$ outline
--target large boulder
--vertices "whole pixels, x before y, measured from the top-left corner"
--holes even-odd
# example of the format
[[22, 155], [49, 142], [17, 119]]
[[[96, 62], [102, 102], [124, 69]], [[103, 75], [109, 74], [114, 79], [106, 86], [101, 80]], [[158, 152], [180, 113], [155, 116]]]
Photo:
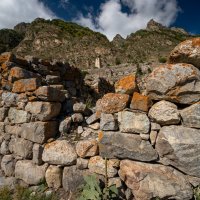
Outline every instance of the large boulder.
[[192, 64], [198, 68], [200, 69], [200, 37], [196, 38], [194, 38], [184, 41], [175, 47], [173, 51], [170, 54], [169, 59], [169, 63], [188, 63]]
[[171, 125], [173, 126], [170, 126], [162, 127], [158, 135], [156, 143], [156, 149], [160, 157], [160, 161], [164, 164], [173, 166], [180, 170], [189, 175], [192, 175], [200, 178], [200, 130], [179, 126]]
[[36, 101], [38, 102], [30, 102], [26, 105], [25, 110], [29, 112], [35, 116], [33, 117], [35, 117], [41, 121], [47, 121], [55, 117], [60, 113], [61, 105], [60, 103], [48, 102]]
[[75, 149], [68, 141], [64, 140], [58, 140], [54, 141], [45, 145], [44, 150], [42, 156], [43, 161], [53, 165], [65, 165], [63, 166], [71, 165], [75, 164], [77, 157], [77, 155]]
[[120, 124], [121, 122], [121, 131], [123, 132], [132, 133], [136, 133], [147, 134], [149, 131], [150, 127], [150, 123], [149, 119], [146, 114], [141, 112], [135, 111], [122, 111], [124, 112], [119, 113], [121, 119]]
[[33, 164], [31, 160], [21, 160], [17, 162], [15, 168], [15, 177], [22, 180], [26, 183], [32, 185], [36, 185], [43, 181], [45, 177], [45, 173], [48, 166], [48, 164], [45, 164], [41, 166], [36, 166], [38, 165]]
[[132, 191], [136, 200], [149, 200], [154, 198], [165, 199], [189, 200], [193, 198], [193, 191], [191, 186], [185, 179], [183, 174], [176, 170], [170, 167], [163, 166], [158, 164], [150, 164], [138, 162], [127, 160], [121, 160], [119, 174], [121, 178], [125, 183]]
[[197, 103], [192, 105], [180, 111], [181, 116], [183, 121], [183, 125], [188, 127], [195, 128], [200, 128], [200, 102]]
[[187, 104], [191, 104], [199, 101], [200, 99], [200, 71], [192, 65], [190, 64], [186, 64], [180, 63], [178, 64], [166, 64], [158, 67], [154, 69], [152, 73], [147, 77], [147, 82], [146, 87], [147, 93], [152, 99], [157, 100], [167, 100], [178, 103]]
[[100, 154], [102, 157], [113, 158], [118, 158], [122, 159], [126, 158], [141, 161], [151, 161], [156, 160], [158, 156], [156, 152], [153, 148], [149, 141], [144, 141], [139, 135], [122, 133], [118, 132], [104, 132], [106, 133], [102, 133], [102, 135], [99, 140], [99, 148]]
[[96, 104], [96, 109], [97, 111], [109, 114], [116, 113], [123, 110], [127, 105], [129, 101], [129, 95], [125, 94], [109, 93], [105, 95], [104, 94], [103, 98], [98, 100]]
[[178, 124], [180, 121], [180, 115], [176, 105], [170, 102], [163, 100], [162, 100], [153, 105], [151, 109], [149, 111], [148, 115], [152, 121], [153, 121], [161, 125], [169, 125]]
[[50, 138], [55, 137], [55, 136], [58, 131], [58, 125], [56, 121], [51, 121], [47, 122], [36, 122], [26, 123], [22, 124], [22, 128], [21, 137], [22, 137], [28, 140], [32, 141], [36, 143], [42, 144], [48, 140]]

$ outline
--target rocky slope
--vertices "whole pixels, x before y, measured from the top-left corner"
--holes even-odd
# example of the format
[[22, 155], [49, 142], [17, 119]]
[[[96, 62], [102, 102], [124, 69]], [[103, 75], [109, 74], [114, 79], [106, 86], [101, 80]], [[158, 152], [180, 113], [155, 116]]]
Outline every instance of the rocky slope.
[[[95, 108], [90, 108], [84, 97], [84, 84], [80, 71], [76, 68], [58, 61], [50, 62], [32, 57], [21, 58], [10, 53], [0, 54], [1, 86], [0, 99], [0, 188], [7, 185], [11, 188], [20, 185], [29, 187], [39, 185], [43, 179], [48, 184], [45, 192], [60, 191], [66, 191], [64, 198], [78, 199], [75, 196], [79, 185], [83, 182], [83, 176], [94, 174], [100, 179], [116, 186], [119, 191], [118, 199], [133, 200], [171, 199], [180, 200], [194, 200], [194, 188], [200, 185], [200, 67], [199, 63], [200, 55], [200, 38], [194, 38], [181, 43], [170, 53], [169, 62], [153, 69], [145, 79], [142, 91], [137, 83], [142, 84], [138, 73], [130, 73], [114, 83], [114, 91], [102, 96], [96, 103]], [[104, 161], [107, 157], [107, 167]]]
[[[167, 28], [152, 20], [147, 24], [147, 28], [131, 34], [125, 39], [118, 35], [110, 43], [105, 36], [101, 34], [80, 26], [74, 23], [66, 22], [59, 20], [53, 20], [35, 19], [31, 24], [21, 23], [14, 27], [18, 34], [25, 34], [25, 36], [21, 42], [15, 43], [12, 44], [12, 48], [17, 47], [12, 51], [16, 54], [22, 56], [31, 55], [45, 59], [61, 59], [66, 61], [73, 65], [83, 69], [90, 68], [94, 68], [96, 59], [100, 58], [100, 66], [110, 66], [122, 64], [129, 64], [145, 62], [158, 61], [159, 58], [168, 56], [168, 54], [179, 42], [191, 37], [188, 33], [181, 29], [175, 28]], [[11, 50], [7, 48], [6, 50]]]

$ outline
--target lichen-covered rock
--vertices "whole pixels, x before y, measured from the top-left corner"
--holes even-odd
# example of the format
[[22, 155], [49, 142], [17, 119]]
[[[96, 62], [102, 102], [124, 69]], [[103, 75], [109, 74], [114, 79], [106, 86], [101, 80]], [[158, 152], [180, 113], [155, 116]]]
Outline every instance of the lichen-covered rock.
[[54, 141], [45, 145], [44, 150], [42, 156], [43, 161], [54, 165], [62, 165], [66, 166], [68, 165], [72, 165], [76, 162], [77, 156], [75, 149], [68, 141], [64, 140], [58, 140]]
[[123, 111], [121, 114], [121, 130], [122, 132], [131, 133], [140, 133], [147, 134], [149, 131], [150, 127], [150, 123], [149, 119], [145, 113], [143, 113], [135, 111]]
[[152, 73], [148, 76], [147, 81], [146, 87], [147, 93], [152, 99], [157, 100], [167, 100], [178, 103], [187, 104], [191, 104], [199, 101], [200, 99], [200, 71], [192, 65], [190, 64], [186, 64], [180, 63], [178, 64], [166, 64], [158, 67], [154, 69]]
[[178, 124], [180, 121], [180, 115], [176, 105], [170, 102], [163, 100], [154, 104], [149, 111], [148, 115], [152, 121], [153, 121], [161, 125], [169, 125]]
[[79, 157], [83, 158], [87, 157], [91, 157], [97, 155], [98, 151], [98, 145], [96, 140], [95, 139], [91, 139], [89, 140], [85, 140], [79, 141], [76, 145], [76, 151]]
[[[89, 171], [92, 173], [100, 174], [105, 176], [106, 166], [105, 159], [103, 159], [103, 158], [99, 156], [94, 156], [96, 157], [91, 157], [88, 164]], [[114, 177], [117, 173], [117, 167], [119, 167], [119, 160], [115, 159], [109, 159], [111, 160], [107, 160], [107, 176], [110, 177]]]
[[73, 122], [75, 123], [79, 123], [83, 122], [84, 119], [82, 114], [80, 113], [74, 113], [71, 117]]
[[99, 139], [99, 148], [100, 154], [102, 157], [113, 158], [118, 158], [122, 159], [126, 158], [141, 161], [152, 161], [156, 160], [158, 156], [157, 153], [149, 142], [150, 141], [143, 141], [139, 135], [122, 133], [118, 132], [103, 132]]
[[29, 112], [35, 116], [33, 117], [35, 117], [41, 121], [47, 121], [59, 115], [61, 107], [61, 105], [60, 103], [48, 102], [37, 101], [35, 102], [30, 102], [26, 105], [25, 110]]
[[11, 69], [9, 75], [8, 80], [12, 82], [22, 79], [36, 78], [40, 76], [34, 73], [19, 67], [14, 67], [12, 68]]
[[200, 128], [200, 102], [196, 103], [180, 111], [180, 114], [182, 118], [183, 124], [185, 126], [193, 128]]
[[118, 130], [118, 125], [117, 121], [113, 115], [112, 114], [108, 114], [102, 113], [101, 116], [100, 125], [100, 129], [106, 131], [114, 131]]
[[115, 91], [116, 93], [127, 94], [132, 95], [133, 93], [133, 92], [137, 91], [137, 88], [136, 79], [135, 75], [130, 75], [126, 76], [122, 78], [115, 83]]
[[183, 174], [176, 170], [170, 167], [163, 166], [158, 164], [150, 164], [138, 162], [127, 160], [122, 160], [120, 164], [120, 168], [119, 173], [120, 177], [132, 191], [136, 200], [148, 200], [157, 197], [161, 199], [171, 199], [190, 200], [193, 196], [193, 191], [191, 186], [185, 178]]
[[0, 54], [0, 64], [7, 62], [11, 62], [15, 60], [15, 56], [10, 52], [7, 52]]
[[62, 102], [65, 100], [65, 96], [63, 92], [60, 90], [56, 88], [48, 86], [42, 86], [38, 88], [35, 92], [36, 96], [41, 100], [45, 101]]
[[26, 123], [30, 121], [30, 117], [31, 117], [29, 113], [25, 111], [16, 109], [16, 108], [11, 107], [9, 110], [8, 115], [8, 117], [11, 123], [18, 124]]
[[73, 111], [79, 113], [84, 113], [85, 112], [87, 108], [86, 104], [83, 104], [82, 102], [80, 103], [75, 103], [73, 106]]
[[16, 106], [17, 104], [18, 94], [10, 92], [6, 92], [8, 91], [2, 93], [2, 101], [4, 102], [5, 106], [9, 107], [12, 106]]
[[63, 134], [64, 134], [68, 133], [71, 127], [72, 120], [71, 117], [68, 117], [63, 120], [61, 122], [59, 126], [59, 131]]
[[200, 69], [200, 38], [198, 37], [196, 38], [189, 39], [187, 40], [182, 42], [175, 47], [170, 54], [169, 59], [169, 63], [187, 63], [192, 64], [198, 68]]
[[60, 167], [51, 165], [47, 168], [45, 175], [46, 182], [49, 188], [52, 188], [57, 189], [61, 187], [62, 183], [62, 169]]
[[116, 113], [123, 110], [128, 105], [129, 99], [129, 95], [125, 94], [121, 94], [109, 93], [105, 95], [104, 94], [103, 98], [98, 100], [96, 104], [96, 109], [97, 111], [109, 114]]
[[46, 164], [39, 166], [32, 163], [32, 161], [28, 160], [21, 160], [17, 162], [15, 166], [15, 177], [22, 180], [26, 183], [32, 185], [38, 185], [45, 177], [45, 173], [48, 166], [48, 164]]
[[36, 90], [41, 84], [40, 80], [37, 78], [30, 78], [28, 79], [22, 79], [14, 82], [12, 90], [12, 92], [17, 93], [30, 92]]
[[173, 126], [168, 126], [162, 127], [158, 135], [156, 143], [156, 150], [158, 153], [160, 157], [162, 163], [166, 165], [170, 165], [175, 167], [181, 171], [189, 175], [194, 175], [192, 176], [200, 177], [200, 145], [199, 147], [200, 141], [200, 130], [196, 129], [179, 126], [171, 125]]
[[130, 108], [134, 110], [138, 110], [146, 112], [148, 112], [149, 108], [152, 106], [152, 102], [150, 98], [147, 96], [140, 94], [136, 92], [134, 92], [133, 96], [131, 101]]
[[58, 131], [58, 125], [56, 121], [51, 121], [49, 122], [34, 122], [26, 123], [22, 124], [22, 128], [21, 137], [22, 137], [28, 140], [32, 141], [36, 143], [42, 144], [48, 140], [50, 138], [54, 137]]

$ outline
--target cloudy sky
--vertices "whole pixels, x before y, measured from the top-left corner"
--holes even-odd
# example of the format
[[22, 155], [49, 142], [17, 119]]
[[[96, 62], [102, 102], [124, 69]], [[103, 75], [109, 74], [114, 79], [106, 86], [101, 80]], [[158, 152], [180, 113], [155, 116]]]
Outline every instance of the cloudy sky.
[[13, 26], [20, 22], [29, 22], [38, 17], [47, 18], [45, 19], [60, 18], [69, 21], [73, 21], [97, 31], [101, 32], [107, 36], [110, 40], [118, 33], [125, 37], [131, 33], [146, 27], [146, 23], [152, 18], [161, 23], [167, 26], [176, 26], [185, 28], [188, 31], [192, 33], [200, 33], [200, 22], [199, 24], [200, 14], [199, 10], [200, 4], [200, 0], [124, 0], [0, 0], [0, 28], [13, 28]]

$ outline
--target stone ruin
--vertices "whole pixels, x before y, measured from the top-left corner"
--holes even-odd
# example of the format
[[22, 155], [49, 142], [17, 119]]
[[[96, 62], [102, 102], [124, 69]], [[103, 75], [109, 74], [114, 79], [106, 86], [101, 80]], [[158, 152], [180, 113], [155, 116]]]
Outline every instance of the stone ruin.
[[84, 175], [96, 174], [100, 179], [105, 176], [105, 158], [108, 158], [107, 167], [108, 184], [115, 184], [121, 193], [119, 199], [148, 200], [154, 198], [167, 199], [188, 200], [193, 198], [194, 188], [200, 184], [200, 38], [195, 38], [182, 43], [176, 47], [169, 57], [169, 63], [156, 68], [146, 79], [145, 89], [142, 94], [138, 88], [136, 75], [132, 74], [126, 76], [115, 83], [115, 93], [108, 93], [96, 102], [96, 108], [90, 109], [82, 100], [83, 84], [79, 70], [62, 63], [39, 60], [32, 57], [20, 58], [6, 52], [0, 56], [1, 74], [0, 129], [0, 187], [7, 185], [12, 188], [17, 184], [32, 186], [38, 185], [44, 178], [50, 190], [57, 190], [62, 189], [68, 192], [75, 193], [78, 186], [82, 183]]

